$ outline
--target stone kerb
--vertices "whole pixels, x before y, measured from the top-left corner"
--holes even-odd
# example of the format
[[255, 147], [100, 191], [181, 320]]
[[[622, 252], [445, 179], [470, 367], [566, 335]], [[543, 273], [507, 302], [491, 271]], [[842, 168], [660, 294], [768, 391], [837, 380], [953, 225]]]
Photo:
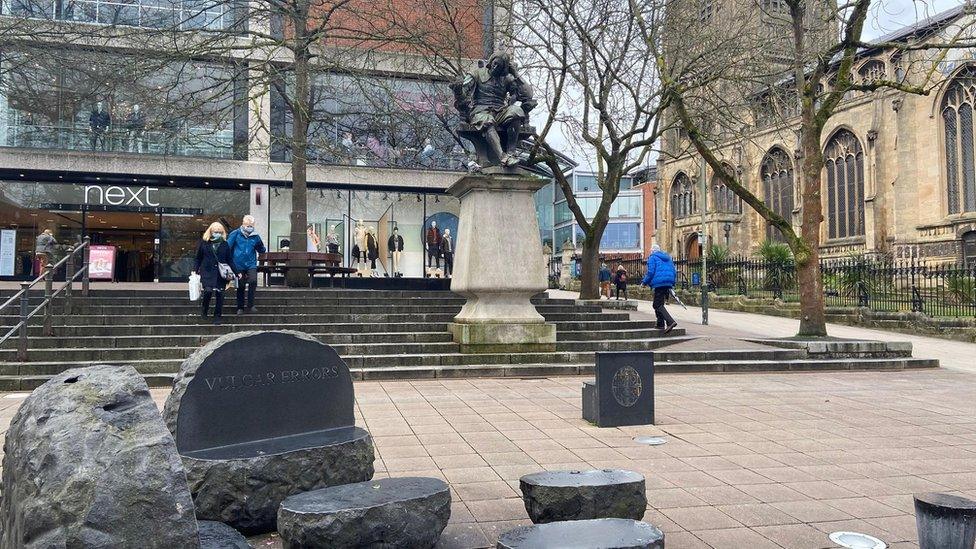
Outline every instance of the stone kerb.
[[224, 522], [249, 535], [275, 530], [277, 507], [289, 495], [334, 485], [365, 481], [372, 478], [374, 455], [372, 440], [366, 431], [354, 425], [354, 394], [350, 372], [335, 350], [306, 334], [291, 331], [249, 332], [226, 334], [197, 351], [183, 363], [164, 408], [164, 416], [183, 459], [198, 518]]
[[197, 524], [184, 470], [173, 439], [162, 420], [142, 376], [131, 367], [97, 366], [61, 372], [35, 390], [23, 403], [12, 420], [4, 442], [3, 473], [3, 499], [0, 505], [1, 547], [5, 549], [40, 547], [96, 547], [195, 548], [199, 545]]

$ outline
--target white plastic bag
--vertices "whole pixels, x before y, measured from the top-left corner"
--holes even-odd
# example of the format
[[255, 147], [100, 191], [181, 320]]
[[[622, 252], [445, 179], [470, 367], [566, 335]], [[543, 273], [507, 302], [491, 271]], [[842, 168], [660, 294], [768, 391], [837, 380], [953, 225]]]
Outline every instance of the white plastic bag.
[[200, 299], [202, 292], [202, 285], [200, 275], [196, 273], [191, 273], [189, 276], [189, 297], [190, 301], [196, 301]]

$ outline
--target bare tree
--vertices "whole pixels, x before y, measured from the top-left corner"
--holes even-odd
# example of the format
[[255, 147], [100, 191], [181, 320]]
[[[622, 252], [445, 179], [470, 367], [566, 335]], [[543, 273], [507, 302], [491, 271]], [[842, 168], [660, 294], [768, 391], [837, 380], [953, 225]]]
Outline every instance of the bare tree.
[[[702, 44], [677, 47], [646, 32], [647, 39], [654, 49], [673, 114], [687, 132], [691, 144], [719, 179], [781, 234], [795, 256], [800, 297], [800, 336], [826, 336], [823, 284], [819, 268], [824, 158], [820, 140], [823, 129], [845, 97], [854, 92], [868, 92], [886, 88], [914, 94], [927, 94], [936, 84], [937, 67], [949, 49], [972, 46], [973, 19], [965, 17], [894, 41], [868, 43], [861, 39], [865, 22], [873, 6], [878, 9], [880, 0], [856, 0], [838, 5], [830, 1], [785, 0], [758, 3], [757, 20], [736, 16], [754, 26], [732, 26], [731, 32], [704, 19], [695, 2], [686, 2], [669, 14], [670, 36], [702, 37]], [[791, 222], [768, 205], [721, 160], [730, 148], [748, 139], [760, 117], [777, 116], [779, 125], [797, 127], [801, 221], [798, 235]], [[856, 61], [867, 51], [899, 55], [912, 67], [902, 77], [854, 75]]]
[[[533, 85], [540, 102], [537, 132], [528, 163], [546, 165], [565, 196], [568, 206], [584, 235], [582, 250], [581, 299], [597, 299], [600, 243], [608, 223], [611, 206], [618, 196], [622, 178], [643, 165], [661, 131], [661, 114], [667, 105], [656, 75], [655, 60], [637, 23], [637, 13], [652, 28], [661, 22], [665, 3], [660, 0], [519, 0], [510, 6], [512, 30], [509, 39], [521, 63], [523, 72]], [[603, 195], [593, 217], [586, 217], [557, 154], [560, 131], [569, 139], [569, 144], [594, 159], [597, 170], [597, 183]]]

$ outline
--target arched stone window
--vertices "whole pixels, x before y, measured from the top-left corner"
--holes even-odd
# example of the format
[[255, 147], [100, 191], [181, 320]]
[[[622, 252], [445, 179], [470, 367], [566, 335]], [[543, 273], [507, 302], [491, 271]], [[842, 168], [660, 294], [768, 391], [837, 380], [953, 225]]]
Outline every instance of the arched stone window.
[[858, 72], [858, 76], [857, 80], [859, 84], [868, 85], [878, 81], [887, 79], [887, 73], [885, 63], [880, 60], [871, 60], [862, 65]]
[[950, 85], [942, 103], [942, 116], [944, 127], [947, 186], [946, 186], [948, 213], [953, 214], [976, 211], [976, 172], [974, 144], [974, 109], [976, 102], [976, 66], [970, 65], [957, 75]]
[[[729, 213], [735, 213], [737, 214], [742, 212], [742, 200], [730, 189], [726, 185], [717, 175], [713, 175], [711, 187], [713, 192], [714, 202], [714, 208], [716, 212]], [[731, 171], [731, 168], [725, 168]]]
[[693, 214], [697, 209], [697, 191], [688, 176], [683, 172], [679, 172], [675, 177], [671, 189], [671, 194], [672, 212], [674, 219], [684, 218]]
[[[761, 165], [760, 175], [763, 183], [764, 201], [769, 208], [791, 223], [794, 206], [794, 170], [792, 161], [786, 151], [776, 146], [766, 154]], [[767, 240], [782, 241], [782, 235], [770, 224], [767, 228]]]
[[828, 238], [842, 238], [862, 236], [865, 234], [864, 223], [864, 167], [863, 150], [859, 141], [854, 134], [847, 130], [840, 130], [833, 135], [826, 145], [824, 152], [826, 179]]

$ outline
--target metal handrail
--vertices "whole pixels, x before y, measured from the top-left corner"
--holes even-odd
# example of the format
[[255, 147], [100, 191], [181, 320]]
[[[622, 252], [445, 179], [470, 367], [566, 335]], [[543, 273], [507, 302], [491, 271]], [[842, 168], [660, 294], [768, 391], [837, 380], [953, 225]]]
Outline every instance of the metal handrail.
[[[71, 305], [72, 285], [80, 276], [82, 281], [82, 296], [88, 297], [89, 289], [90, 251], [90, 237], [85, 237], [83, 243], [76, 248], [70, 249], [68, 254], [54, 265], [46, 264], [44, 273], [30, 282], [21, 282], [21, 289], [0, 306], [0, 313], [14, 302], [19, 300], [20, 320], [7, 333], [0, 338], [0, 346], [15, 334], [19, 332], [18, 360], [27, 361], [28, 328], [29, 320], [43, 310], [45, 314], [44, 335], [51, 335], [51, 321], [53, 300], [63, 292], [65, 296], [65, 314], [71, 314]], [[41, 280], [45, 281], [45, 295], [41, 303], [28, 313], [30, 289]], [[62, 265], [66, 265], [66, 278], [60, 290], [53, 291], [53, 274]], [[74, 265], [75, 254], [82, 252], [82, 267], [75, 272]]]

